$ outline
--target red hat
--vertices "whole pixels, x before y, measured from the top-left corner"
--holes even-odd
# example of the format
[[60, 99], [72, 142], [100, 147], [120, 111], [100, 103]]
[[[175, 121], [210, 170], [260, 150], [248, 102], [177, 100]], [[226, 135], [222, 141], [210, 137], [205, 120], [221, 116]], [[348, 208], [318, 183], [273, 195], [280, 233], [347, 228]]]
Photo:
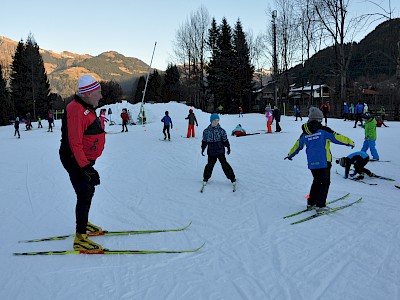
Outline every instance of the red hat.
[[84, 94], [101, 88], [101, 86], [98, 81], [97, 81], [90, 75], [84, 75], [78, 79], [78, 94]]
[[193, 111], [193, 109], [189, 109], [189, 113], [192, 113]]

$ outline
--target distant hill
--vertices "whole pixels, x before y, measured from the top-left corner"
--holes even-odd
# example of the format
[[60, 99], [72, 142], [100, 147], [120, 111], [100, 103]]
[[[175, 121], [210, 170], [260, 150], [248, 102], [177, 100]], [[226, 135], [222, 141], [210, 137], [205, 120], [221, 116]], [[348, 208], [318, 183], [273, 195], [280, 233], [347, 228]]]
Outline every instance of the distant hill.
[[[66, 97], [75, 93], [77, 85], [77, 79], [82, 75], [87, 73], [91, 74], [98, 80], [104, 80], [106, 81], [113, 80], [119, 83], [123, 90], [124, 94], [130, 96], [132, 90], [133, 84], [138, 77], [147, 74], [148, 70], [148, 65], [139, 59], [125, 56], [117, 52], [111, 51], [102, 53], [96, 56], [77, 54], [65, 51], [61, 53], [40, 49], [50, 83], [52, 91]], [[4, 68], [8, 77], [9, 70], [16, 47], [18, 43], [4, 36], [0, 36], [0, 63]]]
[[[357, 82], [367, 85], [369, 84], [376, 85], [380, 82], [390, 82], [395, 80], [397, 61], [399, 54], [399, 50], [397, 44], [400, 40], [400, 18], [384, 21], [358, 43], [352, 43], [352, 57], [349, 65], [348, 78], [348, 82]], [[334, 78], [335, 58], [334, 47], [328, 47], [318, 52], [309, 60], [305, 62], [304, 67], [300, 64], [289, 70], [290, 76], [296, 84], [301, 85], [301, 80], [305, 81], [314, 77], [314, 83], [319, 84], [332, 82]], [[346, 45], [347, 53], [350, 49], [350, 44]]]

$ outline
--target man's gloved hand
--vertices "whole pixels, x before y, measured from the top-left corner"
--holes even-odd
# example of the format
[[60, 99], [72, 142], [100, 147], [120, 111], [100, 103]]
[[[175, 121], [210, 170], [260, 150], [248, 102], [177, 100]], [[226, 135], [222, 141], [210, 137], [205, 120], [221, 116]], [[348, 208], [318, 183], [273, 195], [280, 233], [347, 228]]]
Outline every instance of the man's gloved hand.
[[95, 186], [100, 184], [100, 178], [98, 173], [90, 164], [82, 168], [83, 171], [89, 182]]
[[288, 156], [287, 155], [284, 159], [284, 160], [289, 159], [287, 160], [291, 160], [293, 159]]
[[231, 147], [227, 148], [227, 155], [230, 155], [231, 151], [230, 148]]
[[206, 156], [204, 154], [204, 150], [202, 150], [201, 155], [204, 156]]

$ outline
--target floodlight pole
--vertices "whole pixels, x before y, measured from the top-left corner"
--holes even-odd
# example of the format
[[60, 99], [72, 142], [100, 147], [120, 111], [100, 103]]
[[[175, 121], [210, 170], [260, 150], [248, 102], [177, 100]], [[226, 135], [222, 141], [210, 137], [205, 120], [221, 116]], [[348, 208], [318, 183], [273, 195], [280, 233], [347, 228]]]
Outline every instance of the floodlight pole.
[[142, 93], [142, 101], [139, 114], [143, 115], [142, 116], [142, 125], [144, 125], [146, 123], [144, 115], [144, 101], [147, 88], [149, 77], [151, 69], [152, 62], [154, 55], [155, 50], [157, 42], [155, 42], [152, 55], [151, 60], [148, 71], [147, 77], [146, 79], [144, 91]]
[[277, 12], [275, 9], [272, 13], [273, 33], [273, 70], [274, 90], [274, 102], [278, 107], [277, 98], [277, 90], [278, 72], [277, 54], [277, 50], [276, 31], [276, 24]]

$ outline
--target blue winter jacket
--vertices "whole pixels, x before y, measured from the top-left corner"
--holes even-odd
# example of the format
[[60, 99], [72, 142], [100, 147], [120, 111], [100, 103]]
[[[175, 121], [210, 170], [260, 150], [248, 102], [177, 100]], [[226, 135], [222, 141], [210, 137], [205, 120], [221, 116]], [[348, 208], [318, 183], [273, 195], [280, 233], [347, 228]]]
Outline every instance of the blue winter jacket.
[[168, 116], [164, 116], [161, 120], [162, 123], [163, 121], [165, 126], [169, 126], [171, 124], [172, 126], [172, 119]]
[[361, 104], [357, 104], [355, 108], [355, 113], [358, 114], [362, 114], [364, 110], [364, 106]]
[[347, 156], [347, 158], [352, 159], [353, 157], [358, 155], [359, 156], [364, 159], [365, 158], [370, 156], [365, 152], [361, 151], [356, 151], [358, 152], [351, 153], [351, 154]]
[[298, 154], [306, 144], [306, 150], [308, 165], [308, 169], [319, 169], [328, 167], [328, 162], [332, 162], [332, 155], [330, 151], [330, 143], [332, 142], [336, 144], [349, 146], [350, 147], [354, 147], [354, 142], [349, 138], [335, 132], [328, 127], [322, 126], [320, 122], [315, 120], [302, 125], [303, 132], [290, 151], [287, 157], [291, 158]]
[[218, 124], [216, 127], [208, 126], [203, 132], [202, 146], [201, 147], [203, 152], [207, 147], [207, 154], [211, 156], [217, 156], [225, 153], [225, 146], [230, 150], [230, 145], [227, 136], [226, 131]]

